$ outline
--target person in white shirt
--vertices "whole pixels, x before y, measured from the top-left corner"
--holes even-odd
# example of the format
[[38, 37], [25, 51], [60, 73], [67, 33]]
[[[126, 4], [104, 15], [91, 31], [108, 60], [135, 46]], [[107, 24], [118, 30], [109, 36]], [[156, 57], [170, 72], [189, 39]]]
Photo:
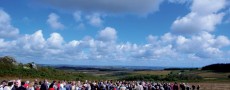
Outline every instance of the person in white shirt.
[[143, 86], [138, 82], [137, 83], [137, 87], [136, 85], [135, 90], [143, 90]]
[[12, 88], [13, 82], [8, 82], [8, 85], [3, 88], [3, 90], [11, 90]]
[[7, 81], [3, 80], [1, 83], [0, 88], [0, 90], [3, 90], [6, 85], [7, 85]]
[[120, 88], [120, 90], [126, 90], [126, 88], [124, 84], [122, 84]]

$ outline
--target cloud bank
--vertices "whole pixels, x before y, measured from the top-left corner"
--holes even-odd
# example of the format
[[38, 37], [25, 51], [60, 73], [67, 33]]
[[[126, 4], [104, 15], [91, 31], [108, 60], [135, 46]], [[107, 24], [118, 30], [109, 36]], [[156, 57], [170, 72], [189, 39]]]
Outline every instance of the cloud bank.
[[[156, 36], [150, 35], [146, 38], [147, 42], [146, 44], [137, 44], [128, 42], [122, 43], [117, 42], [117, 30], [111, 27], [107, 27], [99, 31], [95, 38], [88, 36], [80, 40], [74, 40], [67, 42], [60, 34], [55, 32], [50, 34], [50, 37], [44, 39], [43, 35], [42, 30], [39, 30], [34, 33], [30, 35], [24, 35], [17, 39], [10, 41], [4, 39], [0, 39], [0, 51], [1, 55], [3, 54], [16, 56], [22, 59], [32, 59], [36, 57], [36, 59], [53, 62], [64, 62], [69, 64], [73, 64], [80, 61], [107, 62], [115, 62], [119, 63], [124, 62], [141, 62], [143, 61], [148, 62], [152, 62], [148, 64], [151, 65], [174, 66], [173, 62], [186, 62], [184, 63], [198, 62], [197, 66], [209, 63], [218, 62], [218, 60], [224, 60], [229, 58], [229, 56], [223, 48], [230, 46], [230, 40], [225, 36], [216, 36], [206, 32], [195, 35], [190, 38], [178, 35], [167, 33], [162, 36]], [[177, 64], [181, 67], [182, 65]], [[163, 63], [157, 64], [159, 62]], [[205, 62], [207, 63], [200, 63]]]
[[178, 17], [173, 23], [171, 27], [171, 28], [174, 33], [181, 34], [195, 34], [201, 32], [210, 32], [214, 31], [216, 26], [222, 23], [222, 20], [225, 14], [222, 10], [221, 12], [222, 9], [226, 7], [227, 3], [226, 5], [227, 1], [225, 0], [193, 0], [191, 7], [190, 6], [191, 11], [190, 13], [183, 17]]
[[162, 0], [141, 0], [143, 1], [135, 0], [64, 0], [66, 1], [60, 0], [41, 0], [39, 1], [43, 4], [45, 4], [55, 7], [53, 8], [69, 10], [75, 11], [76, 10], [90, 12], [94, 12], [111, 13], [119, 14], [122, 13], [140, 14], [142, 15], [152, 13], [158, 11], [159, 9], [160, 4], [164, 1]]
[[4, 10], [0, 9], [0, 38], [11, 38], [16, 37], [19, 33], [19, 32], [18, 28], [15, 28], [15, 27], [11, 25], [11, 18], [10, 17]]

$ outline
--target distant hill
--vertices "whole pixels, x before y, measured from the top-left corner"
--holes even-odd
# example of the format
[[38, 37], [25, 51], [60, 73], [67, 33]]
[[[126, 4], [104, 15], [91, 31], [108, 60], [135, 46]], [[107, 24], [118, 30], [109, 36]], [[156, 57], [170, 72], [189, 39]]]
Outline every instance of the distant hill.
[[230, 66], [230, 63], [226, 63], [228, 64], [213, 64], [202, 67], [202, 70], [211, 70], [215, 72], [230, 72], [230, 68], [229, 70]]
[[25, 64], [17, 62], [14, 57], [8, 56], [3, 56], [5, 57], [0, 57], [0, 77], [10, 77], [27, 78], [46, 78], [50, 79], [65, 80], [83, 80], [88, 79], [95, 80], [100, 79], [102, 78], [91, 75], [78, 72], [72, 72], [60, 70], [58, 70], [54, 68], [47, 66], [38, 66], [33, 62]]
[[200, 68], [166, 68], [163, 70], [198, 70]]

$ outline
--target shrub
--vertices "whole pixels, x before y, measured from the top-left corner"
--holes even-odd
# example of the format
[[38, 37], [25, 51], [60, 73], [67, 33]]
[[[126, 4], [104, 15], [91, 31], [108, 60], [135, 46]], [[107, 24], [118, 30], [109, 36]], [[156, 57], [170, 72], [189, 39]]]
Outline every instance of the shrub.
[[169, 74], [165, 77], [166, 82], [167, 81], [171, 81], [184, 80], [190, 80], [191, 81], [204, 79], [200, 76], [195, 74], [179, 73], [171, 73]]
[[143, 81], [141, 80], [148, 81], [159, 81], [163, 79], [161, 76], [157, 75], [150, 75], [146, 74], [148, 75], [131, 75], [121, 78], [121, 80], [133, 81], [134, 80], [140, 80]]

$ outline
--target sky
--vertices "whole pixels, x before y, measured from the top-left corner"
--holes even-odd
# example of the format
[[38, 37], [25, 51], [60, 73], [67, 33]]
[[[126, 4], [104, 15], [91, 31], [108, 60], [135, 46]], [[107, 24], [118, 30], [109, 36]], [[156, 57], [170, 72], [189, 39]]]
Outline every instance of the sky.
[[18, 62], [26, 63], [31, 62], [42, 64], [61, 64], [80, 65], [127, 66], [160, 66], [183, 67], [199, 67], [215, 63], [230, 63], [230, 0], [140, 0], [57, 0], [0, 0], [0, 56], [14, 56]]

